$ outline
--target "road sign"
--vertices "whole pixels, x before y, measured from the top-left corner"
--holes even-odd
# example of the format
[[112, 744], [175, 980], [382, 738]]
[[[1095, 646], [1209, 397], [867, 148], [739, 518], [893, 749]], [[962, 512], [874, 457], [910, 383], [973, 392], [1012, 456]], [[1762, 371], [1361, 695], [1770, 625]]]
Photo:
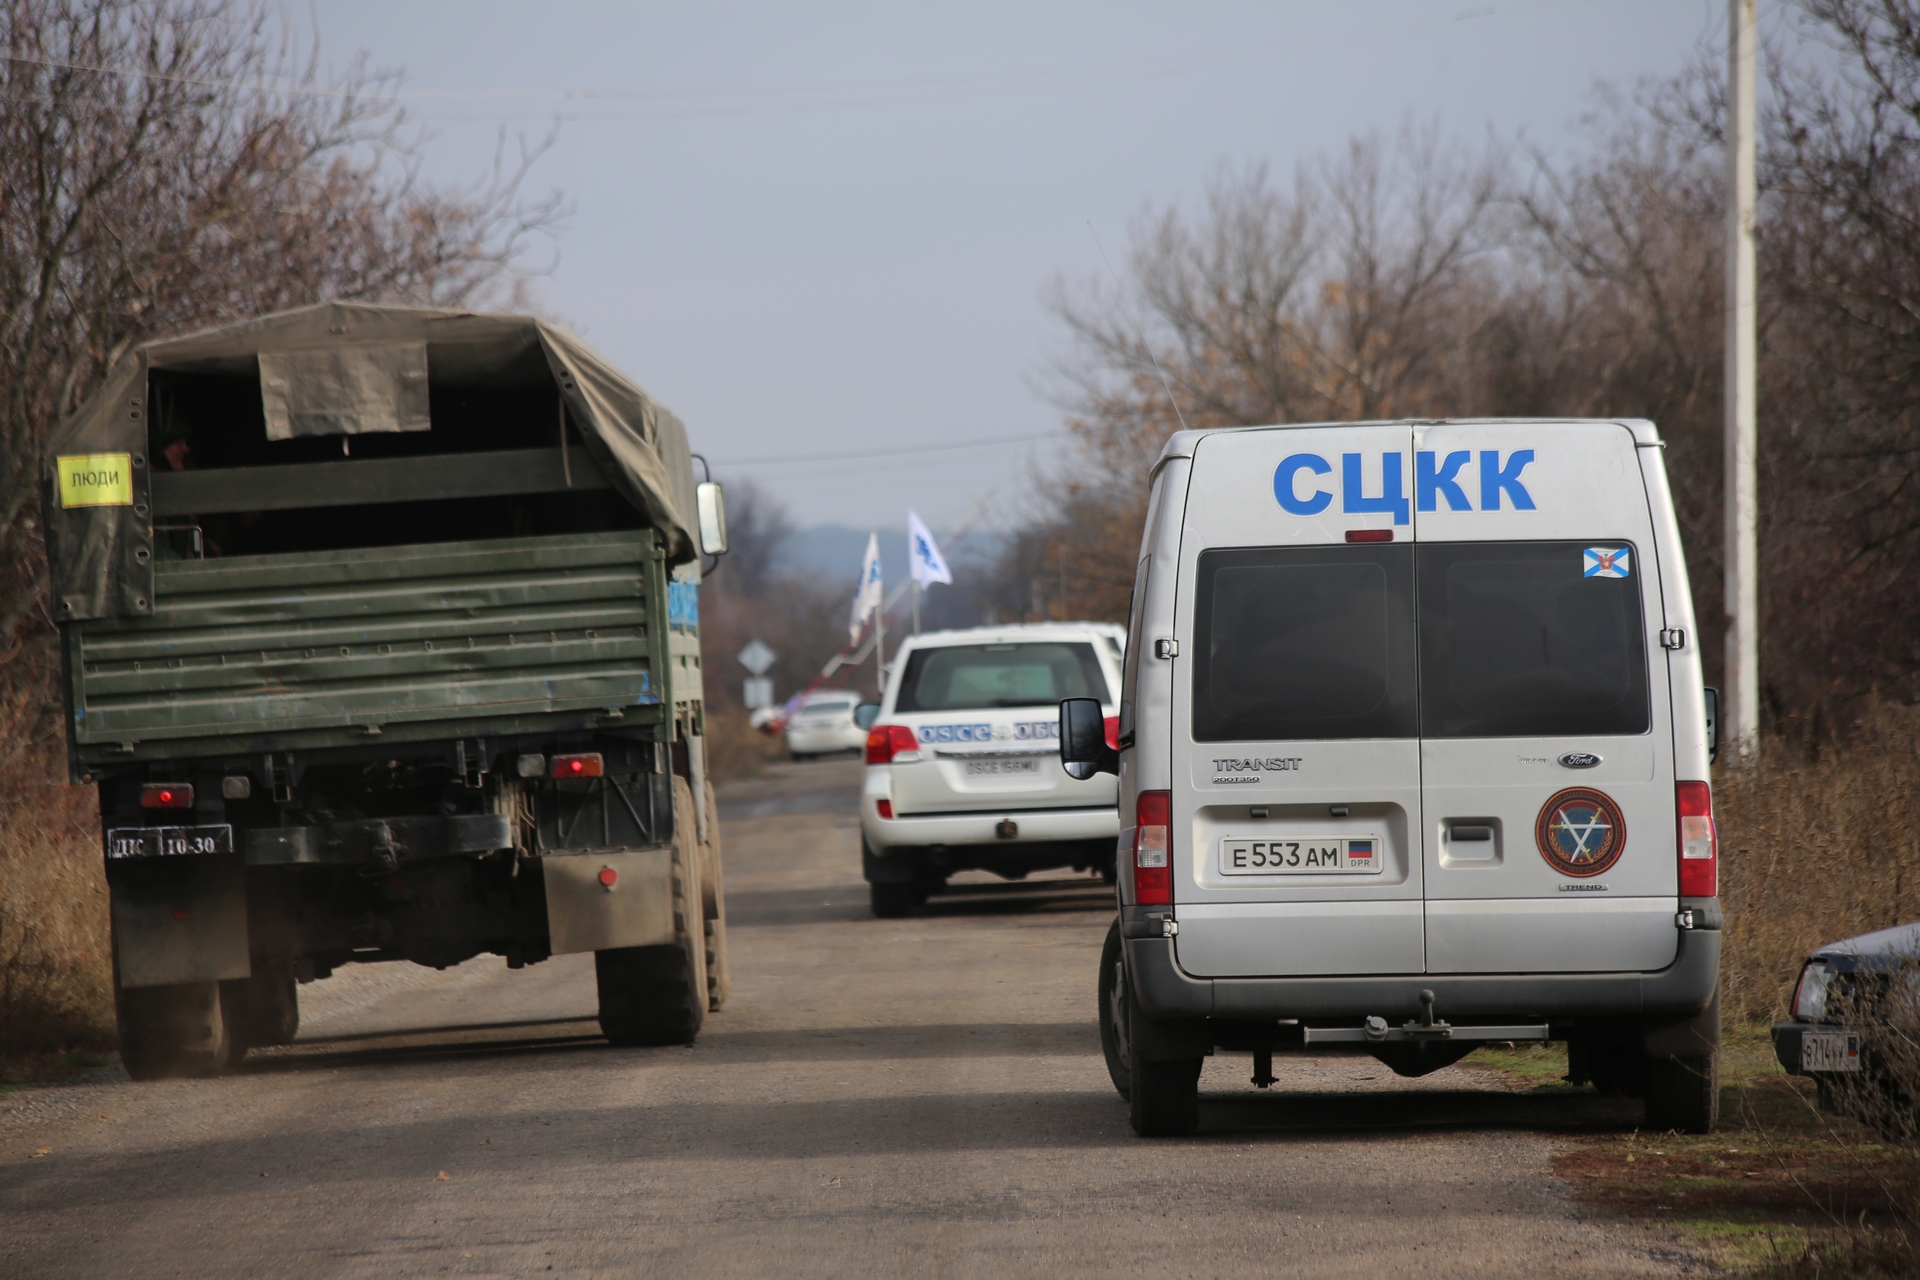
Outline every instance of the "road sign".
[[773, 680], [767, 677], [751, 677], [744, 682], [744, 690], [743, 703], [748, 710], [757, 710], [773, 705]]
[[777, 656], [768, 646], [758, 639], [750, 640], [737, 656], [739, 662], [755, 676], [761, 676], [770, 668]]

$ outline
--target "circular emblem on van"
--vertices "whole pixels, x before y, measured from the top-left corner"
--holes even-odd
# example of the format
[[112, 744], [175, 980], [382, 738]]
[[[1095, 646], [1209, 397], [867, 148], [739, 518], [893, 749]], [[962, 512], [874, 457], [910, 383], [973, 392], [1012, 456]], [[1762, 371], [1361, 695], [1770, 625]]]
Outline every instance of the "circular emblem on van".
[[1583, 769], [1592, 768], [1602, 763], [1602, 756], [1589, 752], [1570, 752], [1558, 757], [1558, 763], [1564, 767], [1575, 769]]
[[1569, 788], [1554, 795], [1543, 805], [1536, 822], [1536, 843], [1544, 859], [1560, 874], [1580, 878], [1595, 877], [1615, 865], [1624, 850], [1627, 829], [1620, 808], [1608, 795], [1590, 788]]

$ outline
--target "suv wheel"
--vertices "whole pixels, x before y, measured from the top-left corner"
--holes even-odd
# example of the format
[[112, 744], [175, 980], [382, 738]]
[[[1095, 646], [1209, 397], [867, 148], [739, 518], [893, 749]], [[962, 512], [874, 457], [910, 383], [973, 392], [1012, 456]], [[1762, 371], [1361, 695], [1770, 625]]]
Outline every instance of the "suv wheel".
[[918, 905], [925, 900], [923, 894], [917, 894], [914, 886], [905, 884], [888, 884], [872, 883], [870, 887], [870, 902], [872, 913], [876, 918], [887, 919], [903, 918], [909, 916]]

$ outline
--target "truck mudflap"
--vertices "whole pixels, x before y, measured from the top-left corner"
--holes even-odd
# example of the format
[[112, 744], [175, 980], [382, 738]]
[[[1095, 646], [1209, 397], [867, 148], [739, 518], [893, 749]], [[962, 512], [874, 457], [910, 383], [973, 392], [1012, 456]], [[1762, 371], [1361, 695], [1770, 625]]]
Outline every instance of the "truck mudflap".
[[483, 813], [448, 816], [430, 815], [354, 820], [322, 825], [252, 829], [245, 833], [245, 860], [248, 865], [372, 864], [394, 867], [406, 861], [460, 854], [486, 853], [514, 846], [510, 819], [504, 814]]
[[246, 978], [251, 975], [245, 871], [239, 856], [221, 855], [110, 862], [108, 869], [116, 973], [119, 988], [130, 989]]
[[1434, 1008], [1444, 1017], [1497, 1017], [1525, 1013], [1552, 1017], [1668, 1015], [1689, 1027], [1692, 1016], [1707, 1011], [1714, 1000], [1720, 968], [1721, 934], [1713, 930], [1679, 930], [1677, 956], [1666, 969], [1649, 973], [1431, 974], [1210, 979], [1192, 977], [1178, 966], [1172, 937], [1125, 938], [1128, 974], [1143, 1012], [1157, 1019], [1360, 1018], [1375, 1014], [1396, 1021], [1421, 1014], [1420, 991], [1434, 991]]
[[552, 955], [674, 943], [676, 938], [671, 847], [624, 852], [603, 851], [541, 857]]

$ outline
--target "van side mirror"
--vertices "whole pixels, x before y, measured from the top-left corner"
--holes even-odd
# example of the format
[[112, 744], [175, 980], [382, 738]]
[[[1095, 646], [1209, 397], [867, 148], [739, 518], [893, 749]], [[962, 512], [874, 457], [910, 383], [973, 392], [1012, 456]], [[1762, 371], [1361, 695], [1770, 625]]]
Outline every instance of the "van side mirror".
[[870, 730], [877, 719], [882, 705], [876, 702], [861, 702], [854, 708], [853, 717], [855, 724], [862, 730]]
[[697, 521], [701, 553], [711, 556], [725, 555], [728, 549], [728, 541], [723, 488], [718, 482], [700, 482], [696, 487]]
[[1069, 776], [1077, 780], [1087, 780], [1099, 773], [1118, 774], [1118, 752], [1107, 743], [1102, 705], [1098, 700], [1090, 698], [1074, 698], [1061, 701], [1059, 731], [1062, 763]]
[[1710, 763], [1717, 761], [1718, 743], [1718, 706], [1719, 698], [1717, 689], [1709, 687], [1704, 689], [1706, 724], [1706, 735]]

